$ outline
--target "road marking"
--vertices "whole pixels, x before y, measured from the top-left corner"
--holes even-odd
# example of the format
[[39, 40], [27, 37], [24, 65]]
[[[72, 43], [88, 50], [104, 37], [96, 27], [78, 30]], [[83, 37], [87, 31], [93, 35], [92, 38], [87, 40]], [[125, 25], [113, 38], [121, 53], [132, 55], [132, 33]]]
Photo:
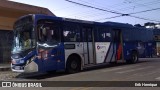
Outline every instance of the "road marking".
[[138, 74], [138, 76], [144, 76], [151, 75], [156, 73], [158, 72], [152, 71], [154, 72], [150, 72], [146, 73], [146, 72], [143, 74]]
[[107, 72], [114, 71], [127, 68], [128, 70], [128, 68], [132, 68], [140, 66], [141, 65], [128, 66], [128, 65], [124, 67], [116, 67], [118, 68], [115, 67], [111, 69], [109, 68], [101, 70], [101, 72]]
[[90, 87], [82, 89], [83, 90], [89, 90], [93, 89], [93, 87]]
[[100, 70], [103, 72], [107, 72], [119, 70], [124, 68], [114, 68], [112, 69]]
[[84, 87], [77, 87], [70, 89], [71, 90], [80, 90], [86, 88]]
[[159, 80], [160, 80], [160, 77], [158, 77], [154, 79]]
[[154, 66], [147, 66], [149, 67], [140, 68], [128, 70], [117, 72], [115, 73], [120, 73], [121, 74], [131, 72], [141, 70], [151, 68]]

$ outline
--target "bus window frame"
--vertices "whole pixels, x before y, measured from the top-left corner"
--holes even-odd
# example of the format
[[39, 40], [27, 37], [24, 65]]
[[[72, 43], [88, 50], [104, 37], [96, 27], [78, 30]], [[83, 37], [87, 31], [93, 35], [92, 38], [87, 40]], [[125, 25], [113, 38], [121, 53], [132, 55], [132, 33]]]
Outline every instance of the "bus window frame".
[[[61, 36], [62, 28], [61, 27], [63, 26], [61, 25], [61, 21], [55, 20], [54, 19], [39, 19], [39, 20], [37, 20], [37, 22], [36, 22], [36, 38], [37, 38], [37, 42], [40, 42], [41, 43], [39, 40], [39, 29], [38, 29], [39, 21], [41, 21], [42, 20], [44, 22], [45, 20], [49, 22], [53, 22], [53, 25], [56, 24], [56, 27], [58, 27], [58, 29], [55, 29], [58, 30], [58, 34], [60, 34], [58, 35], [59, 36], [59, 40], [57, 42], [61, 42], [62, 41], [62, 35]], [[50, 40], [49, 43], [53, 43]], [[45, 33], [48, 33], [49, 31]], [[52, 31], [50, 30], [50, 31]], [[48, 37], [47, 37], [48, 38]], [[44, 43], [44, 42], [43, 43]]]
[[[64, 23], [62, 24], [63, 26], [62, 27], [64, 28], [61, 30], [62, 40], [63, 42], [81, 42], [82, 41], [81, 26], [79, 23], [75, 23], [75, 22], [62, 21]], [[66, 31], [65, 29], [66, 29], [66, 26], [68, 31], [76, 31], [76, 34], [77, 34], [77, 31], [79, 32], [79, 39], [77, 40], [77, 35], [76, 35], [76, 40], [75, 41], [74, 40], [73, 41], [72, 40], [65, 40], [64, 31]], [[72, 28], [72, 30], [68, 30], [68, 29]], [[76, 28], [77, 30], [73, 30], [74, 29]], [[74, 26], [74, 28], [73, 27]], [[69, 28], [68, 28], [69, 27]]]
[[[95, 42], [110, 42], [114, 39], [112, 39], [113, 37], [113, 33], [112, 28], [105, 26], [97, 25], [95, 28], [94, 32], [94, 36]], [[105, 35], [108, 33], [110, 33], [110, 37], [105, 36], [105, 38], [108, 40], [103, 41], [105, 40], [99, 40], [101, 39], [100, 36], [100, 32], [99, 31], [103, 32], [104, 33], [105, 31]], [[103, 28], [102, 30], [100, 29]]]

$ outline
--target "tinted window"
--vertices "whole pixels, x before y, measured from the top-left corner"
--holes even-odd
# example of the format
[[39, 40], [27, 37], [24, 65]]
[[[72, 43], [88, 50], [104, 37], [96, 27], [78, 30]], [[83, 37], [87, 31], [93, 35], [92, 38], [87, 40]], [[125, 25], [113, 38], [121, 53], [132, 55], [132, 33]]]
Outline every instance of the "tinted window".
[[74, 23], [68, 23], [70, 22], [66, 23], [68, 22], [64, 23], [63, 32], [64, 41], [67, 42], [73, 42], [80, 41], [80, 29], [78, 25]]
[[82, 37], [83, 40], [81, 41], [88, 42], [92, 42], [93, 41], [92, 32], [92, 28], [90, 27], [83, 27], [82, 30], [82, 35], [83, 39]]
[[111, 41], [111, 33], [109, 28], [101, 27], [97, 28], [97, 30], [95, 32], [95, 40], [99, 42], [107, 42]]
[[38, 32], [38, 41], [41, 43], [55, 43], [60, 41], [60, 24], [59, 26], [58, 22], [50, 20], [39, 20], [38, 23], [37, 27], [38, 26], [37, 28]]

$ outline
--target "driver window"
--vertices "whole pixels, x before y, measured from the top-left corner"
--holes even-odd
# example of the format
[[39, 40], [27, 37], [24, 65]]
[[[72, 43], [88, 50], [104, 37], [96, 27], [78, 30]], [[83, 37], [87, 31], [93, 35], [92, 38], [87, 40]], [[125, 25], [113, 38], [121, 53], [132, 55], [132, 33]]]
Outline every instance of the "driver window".
[[31, 36], [29, 32], [24, 32], [22, 33], [23, 37], [23, 42], [24, 40], [23, 45], [28, 48], [29, 47], [31, 46]]

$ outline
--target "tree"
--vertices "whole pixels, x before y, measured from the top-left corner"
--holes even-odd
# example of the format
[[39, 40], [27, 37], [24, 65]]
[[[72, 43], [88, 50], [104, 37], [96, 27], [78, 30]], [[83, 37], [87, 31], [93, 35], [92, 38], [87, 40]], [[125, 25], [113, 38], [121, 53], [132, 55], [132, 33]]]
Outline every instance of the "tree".
[[139, 24], [135, 24], [134, 26], [139, 27], [143, 27]]
[[155, 26], [157, 24], [150, 22], [148, 22], [143, 25], [145, 26]]

